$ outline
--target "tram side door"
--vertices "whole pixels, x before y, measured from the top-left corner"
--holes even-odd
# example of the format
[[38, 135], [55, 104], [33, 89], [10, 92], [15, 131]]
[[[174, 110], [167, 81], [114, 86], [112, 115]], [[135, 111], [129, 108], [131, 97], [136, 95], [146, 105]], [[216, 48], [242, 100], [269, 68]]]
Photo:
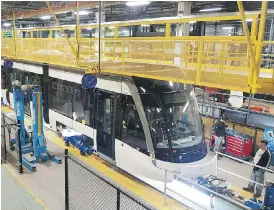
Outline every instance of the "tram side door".
[[115, 159], [115, 141], [114, 128], [114, 122], [115, 100], [115, 94], [111, 93], [112, 92], [103, 91], [99, 90], [97, 94], [97, 118], [96, 116], [97, 124], [97, 151], [102, 154], [113, 160]]

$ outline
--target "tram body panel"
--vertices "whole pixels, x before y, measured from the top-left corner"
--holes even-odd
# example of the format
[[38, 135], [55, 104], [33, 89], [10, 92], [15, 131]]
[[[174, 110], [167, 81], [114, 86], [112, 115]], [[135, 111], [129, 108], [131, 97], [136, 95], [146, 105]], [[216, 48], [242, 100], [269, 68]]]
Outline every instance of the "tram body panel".
[[6, 95], [6, 90], [5, 89], [1, 89], [1, 96], [4, 104], [8, 103], [7, 102]]
[[[160, 168], [158, 168], [153, 165], [151, 157], [147, 155], [142, 153], [121, 141], [117, 139], [116, 138], [115, 147], [115, 153], [116, 165], [125, 171], [126, 171], [131, 174], [138, 177], [141, 176], [149, 178], [155, 180], [164, 182], [165, 180], [165, 171]], [[174, 177], [174, 175], [168, 172], [167, 177], [167, 181], [169, 182], [173, 181]], [[170, 164], [171, 163], [165, 163], [167, 168]]]

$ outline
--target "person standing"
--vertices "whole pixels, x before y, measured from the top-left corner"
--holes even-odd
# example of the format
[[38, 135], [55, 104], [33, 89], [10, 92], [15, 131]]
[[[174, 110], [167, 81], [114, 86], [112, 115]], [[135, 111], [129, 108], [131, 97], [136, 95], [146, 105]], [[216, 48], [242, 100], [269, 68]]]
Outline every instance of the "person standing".
[[[263, 188], [264, 180], [264, 176], [265, 170], [254, 166], [252, 170], [252, 172], [250, 178], [251, 181], [249, 182], [248, 187], [244, 187], [243, 190], [248, 191], [254, 193], [254, 198], [257, 198], [261, 196]], [[263, 167], [267, 167], [270, 165], [271, 159], [271, 154], [267, 147], [267, 143], [268, 143], [266, 140], [262, 140], [259, 145], [259, 150], [257, 151], [253, 161], [253, 164]], [[261, 184], [263, 185], [259, 185], [253, 182], [256, 182]], [[255, 194], [254, 191], [254, 186], [255, 188]], [[256, 184], [256, 188], [255, 186]]]
[[225, 143], [225, 133], [226, 135], [225, 130], [226, 126], [224, 122], [224, 119], [223, 118], [219, 119], [217, 123], [216, 123], [214, 127], [215, 134], [215, 138], [214, 151], [216, 155], [216, 152], [222, 152], [222, 148], [224, 143]]

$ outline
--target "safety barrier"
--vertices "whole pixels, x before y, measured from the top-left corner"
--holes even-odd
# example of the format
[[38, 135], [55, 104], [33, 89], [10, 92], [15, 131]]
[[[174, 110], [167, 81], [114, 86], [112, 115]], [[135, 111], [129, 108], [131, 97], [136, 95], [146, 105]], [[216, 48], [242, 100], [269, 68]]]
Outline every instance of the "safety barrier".
[[[244, 164], [248, 166], [249, 166], [250, 171], [248, 171], [248, 175], [250, 175], [251, 172], [254, 166], [255, 166], [261, 170], [263, 170], [265, 174], [266, 173], [270, 173], [268, 174], [274, 176], [274, 170], [267, 168], [259, 166], [256, 166], [255, 164], [242, 160], [226, 154], [218, 152], [216, 152], [217, 157], [216, 160], [216, 176], [221, 175], [228, 174], [243, 180], [254, 183], [254, 184], [259, 185], [264, 187], [264, 184], [266, 183], [259, 183], [253, 180], [250, 180], [249, 176], [247, 177], [241, 175], [236, 172], [233, 172], [229, 170], [229, 167], [227, 167], [227, 164], [222, 166], [220, 166], [220, 162], [218, 157], [224, 157]], [[268, 180], [262, 180], [265, 182]], [[233, 169], [235, 170], [237, 171], [237, 169]]]
[[[274, 170], [258, 166], [262, 170], [264, 170], [266, 179], [261, 183], [251, 180], [250, 177], [254, 164], [238, 159], [222, 153], [217, 152], [216, 154], [210, 162], [202, 165], [183, 166], [181, 173], [163, 170], [163, 173], [173, 173], [175, 178], [173, 182], [169, 183], [165, 181], [162, 185], [161, 189], [165, 196], [170, 196], [179, 200], [183, 199], [185, 203], [191, 202], [190, 208], [195, 209], [194, 206], [198, 209], [204, 209], [208, 210], [215, 209], [220, 209], [223, 207], [230, 209], [251, 209], [243, 204], [252, 197], [252, 192], [249, 197], [242, 196], [242, 191], [241, 187], [246, 187], [250, 181], [251, 182], [264, 188], [266, 187], [266, 181], [273, 181]], [[209, 188], [206, 183], [202, 181], [202, 177], [205, 179], [210, 178], [212, 184]], [[189, 176], [189, 171], [195, 171], [196, 176]], [[240, 166], [243, 170], [236, 169], [234, 164], [240, 164]], [[235, 179], [239, 178], [238, 183], [235, 183]], [[230, 189], [226, 188], [223, 184], [226, 184]], [[219, 156], [223, 156], [221, 160], [219, 160]], [[259, 200], [264, 200], [263, 196]], [[233, 160], [231, 163], [229, 159]], [[225, 161], [222, 159], [228, 159]], [[217, 186], [221, 186], [218, 189]]]
[[10, 144], [10, 140], [16, 138], [20, 139], [20, 129], [17, 125], [16, 121], [2, 113], [1, 116], [2, 117], [1, 122], [1, 162], [3, 161], [8, 163], [12, 165], [17, 171], [18, 169], [19, 174], [23, 173], [22, 158], [22, 153], [20, 148], [17, 152], [15, 146], [17, 145], [11, 146]]
[[[75, 50], [79, 46], [77, 57], [65, 39], [61, 38], [42, 38], [38, 39], [28, 38], [19, 38], [14, 43], [13, 39], [5, 38], [2, 39], [2, 55], [8, 58], [38, 62], [83, 69], [88, 70], [97, 70], [99, 61], [99, 44], [100, 46], [100, 66], [101, 72], [157, 79], [206, 86], [249, 92], [252, 85], [252, 74], [253, 70], [247, 43], [244, 37], [239, 36], [233, 37], [224, 37], [208, 36], [202, 37], [187, 36], [183, 37], [156, 37], [152, 39], [148, 37], [136, 38], [103, 38], [100, 40], [93, 38], [80, 39], [78, 45], [76, 40], [72, 38], [69, 39]], [[266, 88], [260, 87], [265, 91], [274, 88], [271, 76], [274, 73], [269, 69], [261, 69], [267, 72], [267, 78], [262, 74], [258, 81], [262, 86], [268, 85]], [[262, 62], [272, 65], [273, 61], [271, 52], [264, 56]], [[272, 46], [272, 43], [268, 43], [265, 47]]]
[[[181, 36], [180, 33], [176, 34], [183, 25], [190, 29], [193, 23], [219, 23], [230, 28], [236, 22], [241, 22], [243, 17], [238, 13], [231, 13], [212, 15], [200, 15], [177, 17], [147, 19], [128, 21], [108, 22], [74, 26], [62, 26], [64, 34], [59, 27], [29, 28], [17, 29], [13, 31], [2, 31], [2, 56], [7, 58], [23, 60], [84, 69], [88, 72], [98, 72], [99, 67], [101, 72], [130, 76], [135, 76], [205, 86], [249, 92], [257, 92], [270, 93], [274, 92], [273, 53], [273, 41], [265, 42], [261, 39], [265, 33], [263, 20], [267, 17], [266, 12], [263, 8], [267, 8], [266, 3], [260, 12], [247, 12], [244, 17], [251, 20], [249, 29], [250, 35], [250, 41], [242, 32], [235, 30], [227, 30], [219, 36], [211, 36], [212, 33], [206, 33], [202, 36]], [[140, 35], [131, 33], [134, 27], [142, 28], [157, 25], [161, 26], [161, 32], [144, 33], [140, 31]], [[254, 56], [248, 49], [254, 46]], [[261, 64], [259, 73], [257, 67], [257, 62]], [[129, 32], [127, 36], [124, 29]], [[101, 35], [99, 40], [99, 29]], [[260, 17], [262, 21], [258, 22]]]
[[85, 165], [69, 154], [67, 148], [65, 151], [65, 209], [68, 210], [78, 210], [76, 209], [87, 210], [93, 209], [100, 210], [110, 209], [125, 210], [150, 210], [155, 209], [136, 196], [128, 192], [124, 189], [112, 181], [108, 179], [102, 174], [97, 171], [93, 168]]

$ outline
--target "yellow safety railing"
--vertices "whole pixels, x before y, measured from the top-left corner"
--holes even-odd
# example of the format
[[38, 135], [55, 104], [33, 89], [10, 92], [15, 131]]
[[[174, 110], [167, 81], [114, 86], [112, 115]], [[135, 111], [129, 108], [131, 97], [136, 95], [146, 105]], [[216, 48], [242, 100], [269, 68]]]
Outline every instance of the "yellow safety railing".
[[[253, 75], [254, 67], [249, 50], [249, 46], [245, 36], [169, 36], [168, 32], [164, 37], [137, 37], [127, 38], [117, 37], [117, 31], [118, 27], [126, 25], [132, 25], [145, 24], [146, 21], [135, 23], [125, 23], [113, 24], [116, 38], [102, 38], [99, 42], [99, 38], [91, 38], [75, 37], [66, 39], [64, 38], [52, 38], [52, 35], [58, 28], [46, 29], [35, 29], [38, 31], [49, 31], [49, 38], [33, 38], [33, 34], [35, 30], [27, 30], [30, 34], [30, 38], [2, 38], [2, 56], [14, 59], [24, 60], [83, 69], [87, 71], [98, 68], [99, 58], [100, 52], [100, 62], [101, 72], [132, 76], [136, 76], [155, 79], [228, 89], [248, 92], [256, 90], [273, 93], [274, 83], [273, 68], [261, 69], [261, 74], [254, 84], [253, 79]], [[251, 34], [250, 38], [256, 52], [256, 47], [262, 45], [256, 38], [255, 34], [258, 15], [252, 15], [252, 21]], [[270, 52], [264, 55], [265, 49], [273, 46], [273, 42], [265, 42], [263, 48], [263, 52], [261, 63], [267, 62], [273, 65], [273, 56]], [[162, 20], [159, 22], [168, 24], [180, 22], [188, 22], [193, 19], [181, 19], [179, 20]], [[221, 20], [229, 20], [229, 18], [221, 16]], [[238, 18], [238, 16], [228, 17], [234, 20]], [[15, 34], [21, 33], [24, 30], [17, 30]], [[213, 20], [217, 17], [209, 17]], [[75, 50], [78, 56], [75, 56]], [[268, 75], [265, 78], [264, 73]]]
[[[101, 39], [101, 66], [102, 72], [158, 79], [184, 83], [215, 87], [249, 92], [252, 73], [250, 66], [250, 56], [247, 43], [243, 37], [218, 37], [217, 41], [215, 37], [190, 37], [174, 37], [174, 39], [158, 38], [153, 40], [149, 38], [131, 39]], [[58, 39], [45, 38], [41, 39], [17, 39], [15, 44], [13, 40], [5, 38], [2, 41], [2, 55], [14, 59], [26, 60], [63, 66], [78, 68], [82, 68], [88, 70], [97, 67], [99, 59], [99, 39], [80, 39], [79, 44], [79, 60], [78, 63], [67, 41], [62, 38]], [[273, 55], [268, 55], [262, 58], [262, 62], [273, 62]], [[77, 44], [76, 41], [72, 37], [71, 42], [76, 49]], [[16, 55], [14, 50], [16, 44]]]

